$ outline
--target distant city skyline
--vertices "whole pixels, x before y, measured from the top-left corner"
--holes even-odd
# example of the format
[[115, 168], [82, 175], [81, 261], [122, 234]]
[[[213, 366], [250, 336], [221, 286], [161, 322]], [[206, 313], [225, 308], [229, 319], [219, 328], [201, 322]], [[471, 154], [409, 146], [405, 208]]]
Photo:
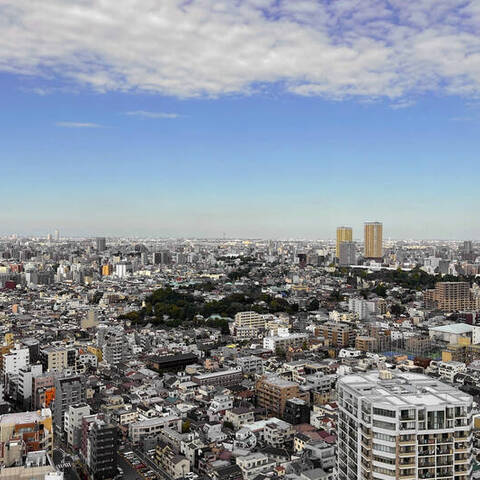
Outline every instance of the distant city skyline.
[[[103, 237], [107, 239], [134, 239], [175, 240], [181, 239], [190, 240], [220, 240], [231, 241], [235, 240], [276, 241], [305, 241], [309, 242], [322, 241], [336, 243], [338, 239], [335, 233], [331, 236], [303, 237], [299, 236], [279, 237], [249, 236], [244, 236], [240, 235], [234, 236], [223, 235], [215, 236], [207, 235], [203, 236], [199, 235], [188, 235], [146, 234], [142, 235], [132, 232], [125, 234], [106, 234], [103, 232], [77, 233], [61, 232], [58, 240], [49, 230], [37, 232], [24, 232], [20, 231], [12, 232], [0, 232], [0, 238], [36, 238], [40, 239], [60, 241], [64, 239], [79, 239], [95, 241], [99, 237]], [[406, 237], [402, 238], [386, 236], [383, 236], [383, 243], [388, 242], [415, 241], [436, 242], [457, 242], [461, 243], [467, 241], [476, 243], [480, 243], [480, 239], [470, 238], [424, 238]], [[362, 235], [357, 237], [353, 236], [352, 243], [364, 243], [364, 233], [362, 230]]]

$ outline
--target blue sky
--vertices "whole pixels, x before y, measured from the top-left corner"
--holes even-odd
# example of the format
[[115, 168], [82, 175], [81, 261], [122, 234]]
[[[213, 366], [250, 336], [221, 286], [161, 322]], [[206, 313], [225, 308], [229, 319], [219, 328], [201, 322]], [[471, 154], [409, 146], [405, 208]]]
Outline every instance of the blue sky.
[[[121, 0], [126, 14], [109, 2], [77, 1], [74, 8], [59, 0], [45, 0], [41, 7], [28, 8], [26, 0], [4, 1], [1, 27], [7, 34], [0, 41], [0, 126], [2, 133], [2, 175], [3, 203], [0, 233], [46, 233], [57, 228], [67, 234], [264, 237], [331, 238], [338, 224], [353, 225], [355, 237], [360, 238], [363, 220], [383, 220], [386, 238], [479, 238], [477, 186], [480, 170], [478, 159], [480, 48], [477, 31], [480, 14], [473, 3], [438, 0], [438, 18], [427, 14], [432, 3], [426, 0], [405, 8], [393, 1], [364, 0], [360, 9], [353, 0], [338, 2], [301, 1], [289, 4], [264, 0], [246, 0], [233, 4], [203, 0], [190, 2]], [[128, 11], [137, 24], [132, 31]]]

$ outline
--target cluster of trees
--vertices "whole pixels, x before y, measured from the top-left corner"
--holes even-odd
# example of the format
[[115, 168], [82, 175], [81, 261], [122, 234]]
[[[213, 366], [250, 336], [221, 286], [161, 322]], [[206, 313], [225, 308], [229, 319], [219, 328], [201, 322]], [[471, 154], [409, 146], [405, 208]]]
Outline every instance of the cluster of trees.
[[[260, 313], [274, 313], [282, 311], [293, 313], [298, 312], [298, 304], [291, 304], [283, 298], [276, 298], [263, 294], [256, 294], [252, 296], [238, 293], [232, 294], [220, 300], [205, 302], [203, 298], [193, 296], [189, 293], [180, 292], [168, 287], [157, 290], [145, 299], [145, 306], [141, 309], [121, 316], [120, 318], [127, 319], [135, 323], [144, 323], [149, 322], [170, 327], [177, 327], [187, 322], [194, 322], [196, 316], [209, 317], [216, 314], [222, 317], [233, 317], [237, 312], [251, 310]], [[221, 329], [224, 333], [228, 333], [228, 321], [224, 318], [212, 318], [207, 321], [207, 325]]]
[[431, 275], [420, 269], [420, 267], [416, 267], [410, 271], [398, 270], [382, 270], [370, 273], [366, 272], [365, 270], [353, 269], [352, 273], [368, 280], [373, 280], [398, 285], [404, 288], [415, 290], [421, 290], [434, 288], [436, 282], [444, 281], [468, 281], [470, 282], [479, 280], [472, 277], [468, 277], [448, 275], [443, 275], [439, 274], [435, 275]]
[[227, 278], [228, 276], [229, 280], [233, 282], [249, 275], [250, 271], [250, 268], [246, 267], [244, 268], [240, 268], [229, 273], [228, 272]]
[[92, 304], [99, 304], [100, 300], [101, 300], [104, 294], [104, 293], [100, 291], [96, 291], [93, 296], [89, 303]]

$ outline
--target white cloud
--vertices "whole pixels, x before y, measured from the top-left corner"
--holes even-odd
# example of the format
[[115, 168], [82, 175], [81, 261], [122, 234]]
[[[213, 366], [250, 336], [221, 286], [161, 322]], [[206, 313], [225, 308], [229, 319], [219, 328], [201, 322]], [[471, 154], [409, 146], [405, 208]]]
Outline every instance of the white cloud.
[[390, 106], [391, 109], [396, 110], [408, 108], [416, 104], [414, 100], [406, 99], [401, 99], [396, 102], [392, 103]]
[[176, 113], [156, 112], [152, 112], [148, 111], [138, 110], [139, 111], [134, 111], [126, 112], [126, 115], [131, 116], [135, 116], [147, 118], [158, 119], [173, 119], [178, 118], [182, 115]]
[[75, 2], [60, 0], [0, 0], [0, 70], [27, 75], [41, 75], [101, 91], [145, 91], [180, 97], [217, 96], [236, 94], [249, 94], [272, 85], [297, 94], [339, 98], [351, 96], [398, 99], [405, 96], [430, 92], [478, 97], [480, 90], [480, 11], [477, 0], [373, 0], [236, 0], [83, 0]]
[[99, 124], [95, 123], [85, 122], [56, 122], [56, 126], [60, 127], [71, 128], [103, 128], [103, 126]]

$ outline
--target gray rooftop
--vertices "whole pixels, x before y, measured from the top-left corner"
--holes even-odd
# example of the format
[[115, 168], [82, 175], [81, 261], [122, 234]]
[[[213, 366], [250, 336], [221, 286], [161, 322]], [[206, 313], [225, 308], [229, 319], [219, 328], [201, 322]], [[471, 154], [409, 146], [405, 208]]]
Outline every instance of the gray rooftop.
[[350, 389], [359, 397], [366, 397], [377, 405], [383, 404], [385, 407], [434, 406], [457, 404], [472, 405], [472, 397], [447, 384], [427, 376], [413, 373], [394, 373], [393, 378], [384, 380], [380, 379], [378, 370], [363, 374], [348, 375], [338, 380], [338, 384]]

